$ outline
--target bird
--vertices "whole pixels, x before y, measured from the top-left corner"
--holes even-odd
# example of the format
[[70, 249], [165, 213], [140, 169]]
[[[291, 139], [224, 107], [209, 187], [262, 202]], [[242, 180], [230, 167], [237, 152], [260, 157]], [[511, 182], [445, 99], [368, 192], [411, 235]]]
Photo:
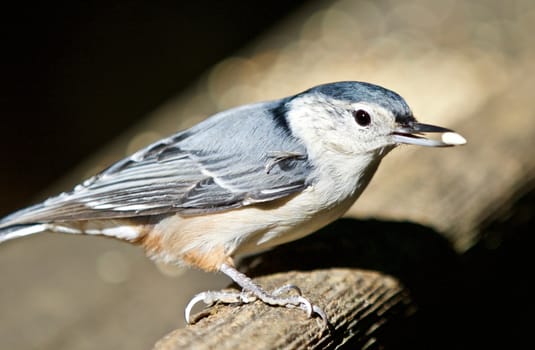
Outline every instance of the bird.
[[[447, 128], [418, 122], [404, 99], [397, 93], [375, 84], [355, 81], [340, 81], [316, 86], [291, 96], [270, 101], [248, 104], [217, 113], [190, 128], [157, 141], [112, 165], [68, 191], [13, 213], [0, 220], [0, 242], [47, 231], [63, 233], [108, 236], [143, 247], [148, 257], [161, 263], [198, 268], [204, 271], [224, 273], [240, 287], [242, 291], [207, 291], [195, 295], [185, 310], [186, 322], [191, 323], [191, 308], [198, 302], [250, 303], [259, 300], [269, 305], [303, 309], [310, 318], [316, 315], [327, 321], [327, 314], [303, 296], [298, 286], [289, 284], [269, 292], [236, 268], [236, 261], [240, 256], [255, 254], [308, 235], [342, 216], [354, 203], [369, 183], [384, 156], [397, 146], [404, 144], [434, 147], [448, 147], [467, 143], [461, 135]], [[440, 138], [431, 138], [428, 133], [440, 134]]]

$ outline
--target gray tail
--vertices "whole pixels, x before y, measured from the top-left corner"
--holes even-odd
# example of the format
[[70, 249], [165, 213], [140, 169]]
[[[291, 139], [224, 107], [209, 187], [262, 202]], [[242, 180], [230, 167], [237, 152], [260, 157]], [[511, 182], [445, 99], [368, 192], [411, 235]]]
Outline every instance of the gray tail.
[[49, 229], [48, 224], [44, 224], [23, 224], [15, 225], [4, 227], [0, 227], [0, 243], [5, 241], [38, 233], [43, 232]]

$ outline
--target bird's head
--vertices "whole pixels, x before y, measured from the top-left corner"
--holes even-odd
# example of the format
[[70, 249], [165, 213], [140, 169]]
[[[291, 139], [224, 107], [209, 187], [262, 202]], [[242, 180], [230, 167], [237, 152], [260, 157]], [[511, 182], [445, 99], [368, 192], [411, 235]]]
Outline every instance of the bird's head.
[[[382, 87], [368, 83], [347, 81], [320, 85], [292, 97], [287, 103], [287, 117], [292, 129], [310, 146], [350, 155], [374, 152], [384, 154], [396, 146], [402, 144], [409, 144], [434, 147], [444, 147], [465, 144], [465, 140], [462, 136], [446, 128], [417, 122], [405, 100], [398, 94]], [[429, 138], [426, 133], [440, 133], [441, 139]]]

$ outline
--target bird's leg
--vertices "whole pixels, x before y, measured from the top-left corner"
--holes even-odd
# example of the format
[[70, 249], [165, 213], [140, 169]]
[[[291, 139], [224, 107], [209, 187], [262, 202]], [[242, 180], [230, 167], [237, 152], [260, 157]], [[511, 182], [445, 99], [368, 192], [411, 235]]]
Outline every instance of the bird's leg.
[[[305, 311], [310, 318], [315, 314], [319, 315], [326, 324], [327, 320], [326, 315], [322, 309], [312, 303], [301, 295], [301, 291], [297, 286], [289, 284], [281, 287], [270, 293], [265, 290], [257, 284], [250, 278], [233, 267], [226, 264], [222, 264], [220, 270], [229, 277], [242, 288], [241, 292], [208, 291], [197, 294], [189, 303], [186, 308], [185, 313], [186, 321], [191, 324], [190, 314], [191, 310], [196, 303], [202, 301], [206, 304], [212, 304], [216, 302], [231, 303], [252, 303], [258, 299], [269, 305], [278, 306], [282, 306], [290, 308], [296, 307]], [[280, 296], [283, 294], [293, 290], [298, 295], [288, 296]]]

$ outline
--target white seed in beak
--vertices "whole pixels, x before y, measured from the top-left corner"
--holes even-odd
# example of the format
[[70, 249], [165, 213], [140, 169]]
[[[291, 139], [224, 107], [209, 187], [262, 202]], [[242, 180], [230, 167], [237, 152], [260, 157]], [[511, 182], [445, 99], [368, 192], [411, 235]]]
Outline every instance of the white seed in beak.
[[454, 132], [446, 132], [441, 135], [441, 140], [445, 143], [451, 145], [462, 145], [467, 143], [465, 142], [467, 142], [465, 138], [459, 134]]

